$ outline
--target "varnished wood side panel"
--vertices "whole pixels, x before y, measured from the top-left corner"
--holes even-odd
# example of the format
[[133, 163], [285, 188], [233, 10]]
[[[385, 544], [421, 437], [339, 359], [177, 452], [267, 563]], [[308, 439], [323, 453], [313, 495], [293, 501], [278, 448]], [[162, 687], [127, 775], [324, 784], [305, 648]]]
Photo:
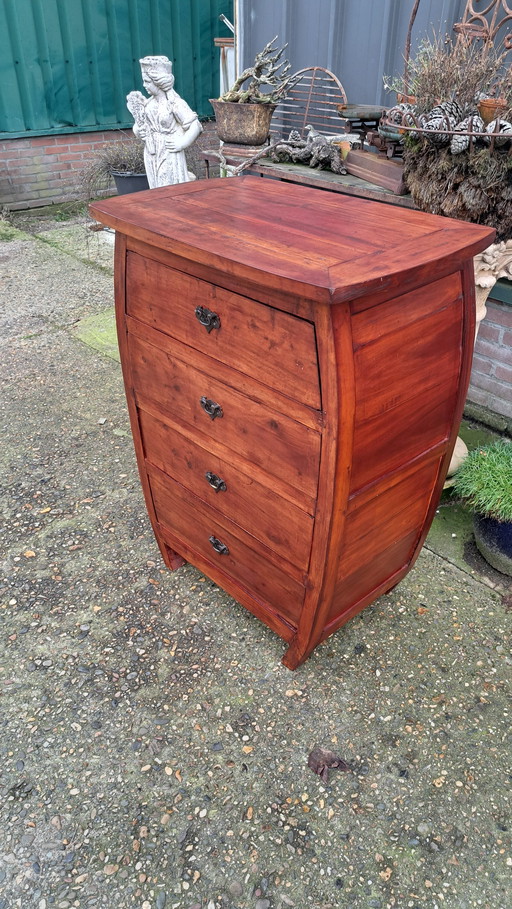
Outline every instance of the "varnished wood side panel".
[[[250, 464], [246, 462], [244, 472], [233, 465], [233, 458], [221, 458], [212, 452], [210, 446], [204, 447], [140, 408], [139, 419], [146, 457], [150, 463], [161, 469], [212, 507], [225, 515], [255, 537], [254, 546], [260, 541], [288, 561], [304, 571], [308, 568], [313, 527], [313, 517], [256, 480]], [[208, 483], [207, 473], [212, 473], [222, 481], [225, 487], [218, 492]]]
[[[458, 390], [462, 365], [462, 338], [463, 306], [460, 274], [456, 273], [410, 293], [357, 313], [353, 318], [354, 354], [356, 377], [356, 407], [351, 494], [401, 465], [405, 465], [439, 444], [448, 443], [458, 399]], [[382, 312], [382, 327], [378, 317]]]
[[447, 441], [450, 435], [457, 398], [457, 376], [452, 376], [452, 381], [440, 384], [430, 389], [428, 395], [411, 398], [389, 411], [364, 421], [356, 421], [354, 432], [354, 450], [351, 487], [352, 494], [386, 474], [413, 460], [429, 449]]
[[367, 565], [364, 573], [358, 570], [338, 584], [333, 598], [330, 615], [324, 627], [322, 641], [379, 597], [393, 588], [408, 573], [411, 554], [416, 547], [418, 538], [416, 530], [412, 530], [402, 538], [392, 542], [378, 553], [374, 560]]
[[424, 285], [410, 292], [397, 295], [383, 302], [378, 295], [368, 295], [364, 301], [357, 300], [350, 306], [354, 316], [353, 325], [353, 338], [354, 348], [357, 349], [379, 338], [416, 323], [420, 323], [422, 319], [443, 310], [462, 297], [461, 275], [458, 271], [447, 276]]
[[469, 384], [474, 348], [476, 312], [475, 297], [475, 281], [473, 260], [468, 258], [461, 269], [462, 289], [464, 304], [461, 311], [461, 366], [459, 376], [457, 392], [457, 398], [453, 414], [452, 427], [444, 455], [439, 467], [438, 476], [433, 491], [429, 508], [410, 563], [410, 568], [414, 564], [429, 531], [442, 492], [462, 417]]
[[[314, 408], [321, 407], [314, 327], [310, 323], [256, 302], [165, 266], [154, 260], [129, 252], [127, 259], [127, 278], [129, 289], [127, 304], [127, 313], [140, 320], [221, 362], [229, 362], [231, 367]], [[195, 315], [198, 305], [215, 314], [219, 326], [208, 332]]]
[[[339, 580], [352, 574], [359, 568], [363, 577], [380, 550], [388, 548], [389, 542], [401, 539], [415, 528], [418, 536], [429, 506], [433, 488], [437, 478], [440, 460], [439, 455], [399, 472], [389, 480], [384, 480], [371, 489], [372, 494], [357, 496], [351, 500], [349, 513], [346, 520], [344, 541], [341, 550], [338, 576]], [[391, 566], [393, 572], [400, 566]]]
[[[206, 447], [210, 438], [219, 439], [267, 471], [281, 477], [296, 488], [312, 496], [316, 494], [320, 440], [319, 434], [241, 394], [217, 381], [215, 377], [206, 375], [194, 369], [189, 364], [129, 334], [128, 345], [134, 389], [166, 409], [177, 423], [183, 422], [196, 430]], [[222, 416], [212, 419], [203, 409], [200, 402], [204, 396], [222, 409]]]
[[458, 380], [461, 366], [461, 337], [462, 309], [460, 300], [456, 300], [448, 307], [416, 322], [379, 337], [355, 350], [356, 398], [357, 421], [362, 421], [392, 410], [407, 400], [419, 400], [428, 396], [430, 389], [442, 383], [453, 389]]
[[[155, 469], [149, 468], [152, 497], [157, 517], [161, 524], [170, 530], [177, 539], [183, 541], [210, 561], [215, 561], [221, 571], [243, 585], [263, 602], [271, 604], [275, 612], [294, 625], [299, 617], [305, 592], [302, 584], [270, 561], [261, 545], [253, 548], [250, 537], [239, 528], [219, 516], [216, 512], [185, 489]], [[217, 553], [209, 541], [212, 536], [226, 546], [228, 551], [224, 554]]]

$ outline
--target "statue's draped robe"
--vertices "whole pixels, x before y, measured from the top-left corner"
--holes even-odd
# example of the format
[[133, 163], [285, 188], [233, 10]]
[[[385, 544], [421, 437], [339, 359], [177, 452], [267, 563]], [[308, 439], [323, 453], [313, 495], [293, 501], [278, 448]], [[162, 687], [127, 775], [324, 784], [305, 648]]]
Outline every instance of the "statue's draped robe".
[[186, 182], [196, 178], [188, 172], [184, 151], [174, 152], [165, 146], [166, 139], [182, 137], [190, 125], [197, 120], [197, 115], [179, 95], [173, 90], [167, 93], [167, 97], [157, 100], [152, 97], [147, 100], [145, 106], [146, 135], [144, 156], [146, 172], [150, 188]]

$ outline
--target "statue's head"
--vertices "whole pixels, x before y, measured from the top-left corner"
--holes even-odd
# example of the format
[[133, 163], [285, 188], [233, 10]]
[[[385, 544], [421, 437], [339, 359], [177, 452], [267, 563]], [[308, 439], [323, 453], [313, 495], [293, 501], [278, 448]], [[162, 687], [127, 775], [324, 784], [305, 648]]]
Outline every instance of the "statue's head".
[[147, 56], [139, 60], [143, 79], [147, 77], [153, 84], [165, 92], [170, 91], [174, 85], [174, 76], [172, 72], [172, 62], [165, 56]]

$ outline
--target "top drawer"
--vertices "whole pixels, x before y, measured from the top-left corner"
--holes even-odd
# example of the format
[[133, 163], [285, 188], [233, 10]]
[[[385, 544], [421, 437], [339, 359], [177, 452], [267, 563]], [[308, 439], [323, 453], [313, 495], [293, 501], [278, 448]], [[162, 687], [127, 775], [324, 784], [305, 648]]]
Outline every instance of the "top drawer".
[[225, 290], [129, 251], [126, 264], [126, 310], [129, 315], [242, 372], [296, 400], [316, 409], [321, 407], [314, 326], [310, 323], [291, 315]]

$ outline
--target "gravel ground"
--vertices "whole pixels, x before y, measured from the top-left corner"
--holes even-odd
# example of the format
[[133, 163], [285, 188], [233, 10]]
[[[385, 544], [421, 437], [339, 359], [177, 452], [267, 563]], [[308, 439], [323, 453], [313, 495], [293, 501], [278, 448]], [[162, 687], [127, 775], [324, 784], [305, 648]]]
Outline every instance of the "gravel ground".
[[[280, 664], [284, 643], [190, 565], [172, 574], [164, 569], [145, 512], [132, 449], [119, 365], [81, 343], [72, 329], [79, 319], [112, 306], [112, 278], [100, 255], [65, 252], [36, 237], [16, 234], [0, 244], [2, 294], [0, 371], [2, 375], [2, 530], [0, 590], [0, 908], [219, 909], [388, 909], [510, 909], [512, 875], [509, 730], [510, 616], [500, 597], [434, 553], [424, 550], [416, 567], [401, 584], [332, 637], [294, 674]], [[308, 754], [316, 745], [333, 750], [350, 765], [347, 773], [332, 769], [325, 783], [307, 767]]]

